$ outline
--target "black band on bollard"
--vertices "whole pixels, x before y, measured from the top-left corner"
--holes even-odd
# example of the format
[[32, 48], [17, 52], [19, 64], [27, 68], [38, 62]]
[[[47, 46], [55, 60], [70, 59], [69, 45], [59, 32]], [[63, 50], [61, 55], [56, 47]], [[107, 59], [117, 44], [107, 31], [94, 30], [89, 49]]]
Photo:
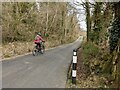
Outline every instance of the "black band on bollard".
[[72, 77], [72, 84], [76, 84], [76, 77]]
[[77, 66], [76, 62], [75, 64], [74, 62], [72, 66], [73, 70], [76, 70]]

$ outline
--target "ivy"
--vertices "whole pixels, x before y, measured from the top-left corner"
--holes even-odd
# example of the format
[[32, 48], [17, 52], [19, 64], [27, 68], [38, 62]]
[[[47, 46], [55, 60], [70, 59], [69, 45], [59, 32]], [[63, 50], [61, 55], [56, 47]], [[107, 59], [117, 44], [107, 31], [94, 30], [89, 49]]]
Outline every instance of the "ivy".
[[117, 18], [113, 21], [112, 26], [112, 27], [110, 31], [110, 42], [109, 40], [110, 46], [110, 52], [113, 52], [116, 46], [117, 46], [118, 40], [120, 37], [120, 18]]

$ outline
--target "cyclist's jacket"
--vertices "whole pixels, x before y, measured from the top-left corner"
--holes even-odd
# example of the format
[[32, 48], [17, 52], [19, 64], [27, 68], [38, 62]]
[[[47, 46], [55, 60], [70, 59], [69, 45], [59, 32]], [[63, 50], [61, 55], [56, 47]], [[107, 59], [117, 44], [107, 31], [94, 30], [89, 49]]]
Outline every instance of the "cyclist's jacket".
[[35, 38], [34, 43], [40, 43], [41, 41], [44, 42], [45, 41], [41, 36], [37, 35]]

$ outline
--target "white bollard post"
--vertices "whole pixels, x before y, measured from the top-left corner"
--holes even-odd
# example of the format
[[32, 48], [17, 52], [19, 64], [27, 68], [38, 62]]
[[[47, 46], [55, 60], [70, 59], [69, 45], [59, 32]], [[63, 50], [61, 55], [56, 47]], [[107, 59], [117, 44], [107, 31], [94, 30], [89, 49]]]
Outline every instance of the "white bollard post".
[[73, 50], [73, 57], [72, 61], [73, 59], [72, 70], [72, 84], [76, 84], [76, 78], [77, 70], [76, 72], [77, 66], [77, 50]]

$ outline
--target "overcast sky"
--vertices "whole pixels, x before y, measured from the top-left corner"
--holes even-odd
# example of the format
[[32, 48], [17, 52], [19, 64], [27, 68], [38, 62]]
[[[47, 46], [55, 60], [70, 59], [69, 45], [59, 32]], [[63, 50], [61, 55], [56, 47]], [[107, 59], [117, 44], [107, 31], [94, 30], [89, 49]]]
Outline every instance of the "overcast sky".
[[[86, 21], [85, 23], [86, 16], [85, 15], [85, 11], [82, 6], [75, 6], [78, 10], [79, 8], [78, 12], [80, 13], [77, 14], [78, 20], [79, 18], [80, 27], [86, 31], [87, 30], [86, 27]], [[80, 3], [82, 3], [81, 0], [75, 0], [73, 1], [76, 2], [76, 1]], [[85, 0], [82, 0], [83, 1]]]

